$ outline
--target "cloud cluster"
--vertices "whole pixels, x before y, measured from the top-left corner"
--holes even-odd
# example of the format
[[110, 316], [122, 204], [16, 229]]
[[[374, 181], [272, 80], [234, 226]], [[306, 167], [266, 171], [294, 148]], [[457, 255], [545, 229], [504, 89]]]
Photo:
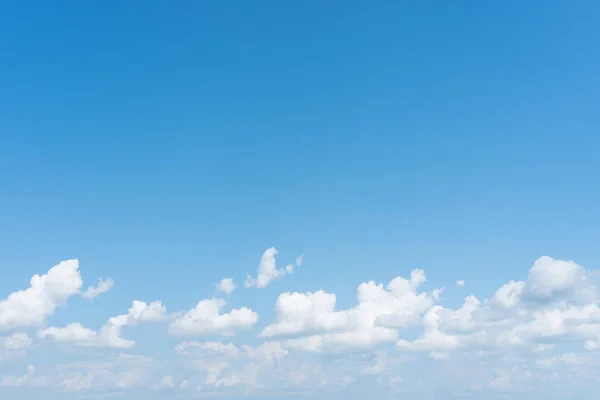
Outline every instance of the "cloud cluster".
[[134, 341], [125, 339], [121, 337], [122, 328], [126, 326], [135, 326], [143, 322], [156, 322], [166, 319], [166, 309], [160, 301], [155, 301], [148, 304], [144, 302], [135, 300], [127, 314], [111, 317], [101, 328], [98, 332], [85, 327], [79, 323], [72, 323], [62, 328], [54, 327], [50, 327], [40, 331], [38, 335], [40, 339], [52, 339], [59, 342], [72, 342], [78, 345], [90, 347], [131, 348], [135, 345]]
[[36, 274], [31, 279], [29, 288], [12, 293], [4, 300], [0, 300], [0, 332], [21, 328], [42, 325], [47, 317], [51, 316], [58, 307], [64, 304], [73, 295], [78, 294], [83, 283], [79, 269], [79, 264], [77, 260], [66, 260], [51, 268], [45, 275], [40, 276]]
[[370, 347], [382, 343], [396, 341], [398, 334], [398, 330], [418, 324], [423, 314], [432, 307], [439, 295], [440, 290], [418, 293], [419, 286], [427, 280], [422, 270], [413, 270], [409, 279], [398, 277], [394, 279], [385, 287], [372, 281], [360, 284], [357, 290], [358, 303], [354, 308], [336, 311], [336, 296], [322, 291], [311, 293], [283, 293], [277, 300], [275, 321], [260, 332], [261, 337], [270, 337], [312, 334], [286, 340], [286, 345], [295, 349], [317, 352], [331, 350], [342, 350], [350, 347], [361, 348]]
[[429, 309], [423, 319], [424, 332], [422, 336], [414, 341], [398, 340], [397, 347], [403, 350], [430, 351], [449, 351], [464, 349], [523, 346], [533, 348], [546, 344], [550, 340], [582, 342], [586, 348], [591, 350], [597, 348], [600, 343], [600, 309], [598, 305], [598, 293], [590, 272], [573, 262], [558, 260], [545, 256], [536, 260], [530, 270], [526, 281], [510, 281], [499, 288], [490, 299], [480, 301], [476, 296], [468, 296], [461, 307], [457, 309], [450, 309], [437, 305]]
[[[225, 299], [216, 297], [199, 300], [191, 310], [169, 314], [162, 301], [147, 302], [134, 300], [126, 313], [112, 317], [95, 331], [76, 321], [61, 327], [46, 326], [46, 320], [76, 294], [91, 300], [114, 286], [112, 279], [101, 280], [84, 291], [78, 261], [63, 261], [43, 275], [33, 277], [29, 288], [11, 294], [0, 303], [0, 363], [8, 357], [22, 356], [45, 343], [65, 343], [87, 348], [131, 349], [137, 342], [124, 338], [134, 334], [129, 329], [144, 323], [163, 323], [163, 329], [171, 335], [186, 339], [175, 346], [175, 363], [185, 368], [160, 367], [149, 358], [123, 354], [114, 359], [98, 363], [76, 363], [58, 368], [51, 376], [39, 375], [33, 364], [23, 373], [5, 376], [0, 382], [3, 388], [51, 387], [66, 391], [146, 389], [169, 393], [174, 390], [199, 390], [203, 392], [247, 390], [343, 390], [373, 385], [390, 393], [423, 394], [428, 385], [411, 376], [414, 359], [427, 364], [428, 372], [448, 366], [452, 376], [436, 386], [441, 391], [463, 395], [487, 390], [500, 393], [524, 391], [551, 379], [566, 387], [582, 379], [592, 379], [600, 361], [600, 318], [599, 295], [595, 281], [597, 274], [575, 263], [544, 256], [533, 262], [525, 280], [513, 280], [501, 285], [487, 297], [466, 296], [461, 306], [451, 307], [444, 306], [443, 288], [426, 288], [425, 272], [416, 268], [408, 277], [399, 276], [384, 284], [368, 281], [357, 285], [355, 305], [339, 309], [337, 294], [317, 289], [311, 292], [284, 292], [276, 298], [273, 317], [257, 328], [259, 313], [247, 307], [232, 307]], [[270, 247], [263, 255], [257, 274], [246, 286], [262, 288], [294, 268], [277, 269], [275, 265], [276, 250]], [[236, 287], [232, 278], [224, 278], [215, 288], [228, 296]], [[464, 280], [457, 280], [456, 287], [464, 288]], [[295, 265], [303, 263], [300, 256]]]
[[225, 387], [234, 387], [252, 385], [256, 385], [259, 378], [259, 373], [272, 372], [274, 367], [281, 365], [288, 352], [279, 342], [266, 342], [256, 347], [246, 345], [238, 346], [232, 343], [210, 342], [187, 341], [179, 343], [174, 350], [179, 354], [186, 357], [192, 361], [194, 369], [198, 370], [203, 377], [203, 381], [197, 386], [197, 390], [212, 390]]

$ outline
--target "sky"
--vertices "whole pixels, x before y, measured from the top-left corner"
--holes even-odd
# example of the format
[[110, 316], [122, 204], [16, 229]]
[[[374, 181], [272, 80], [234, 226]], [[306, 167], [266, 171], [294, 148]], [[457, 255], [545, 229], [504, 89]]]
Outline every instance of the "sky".
[[600, 5], [595, 1], [330, 1], [27, 1], [5, 0], [0, 5], [0, 395], [1, 399], [100, 399], [116, 397], [147, 400], [212, 398], [325, 399], [454, 399], [595, 398], [600, 385], [600, 314], [598, 284], [600, 261], [600, 156], [600, 52]]

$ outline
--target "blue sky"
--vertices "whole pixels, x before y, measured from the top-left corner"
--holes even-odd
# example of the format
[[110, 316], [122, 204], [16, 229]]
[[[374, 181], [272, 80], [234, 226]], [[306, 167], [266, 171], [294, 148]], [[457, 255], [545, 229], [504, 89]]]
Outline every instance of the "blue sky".
[[[600, 339], [594, 281], [599, 263], [600, 192], [596, 183], [600, 172], [598, 19], [600, 8], [594, 1], [428, 2], [191, 2], [130, 1], [126, 2], [3, 2], [0, 9], [0, 267], [0, 389], [12, 398], [99, 398], [120, 393], [132, 398], [193, 398], [207, 395], [306, 398], [350, 398], [374, 391], [384, 399], [405, 395], [433, 398], [549, 395], [588, 397], [599, 385], [590, 374], [600, 361], [594, 350]], [[186, 335], [175, 335], [172, 327], [199, 303], [223, 298], [220, 314], [202, 314], [203, 326], [185, 327]], [[370, 281], [384, 284], [378, 300], [357, 300], [357, 286]], [[427, 281], [416, 279], [396, 290], [385, 286], [396, 277], [410, 278], [412, 270], [423, 270]], [[248, 273], [256, 278], [260, 264], [268, 278], [265, 287], [244, 287]], [[438, 315], [437, 341], [419, 342]], [[48, 283], [26, 291], [33, 275], [49, 273]], [[237, 285], [228, 296], [215, 286], [226, 277]], [[101, 277], [106, 293], [82, 296]], [[552, 315], [564, 324], [536, 325], [542, 315]], [[103, 324], [120, 329], [120, 336], [101, 336]], [[145, 302], [148, 311], [128, 313], [134, 300]], [[279, 333], [268, 338], [259, 334], [269, 326]], [[491, 319], [517, 330], [488, 325]], [[127, 348], [116, 337], [136, 344]], [[182, 351], [181, 342], [195, 351]]]

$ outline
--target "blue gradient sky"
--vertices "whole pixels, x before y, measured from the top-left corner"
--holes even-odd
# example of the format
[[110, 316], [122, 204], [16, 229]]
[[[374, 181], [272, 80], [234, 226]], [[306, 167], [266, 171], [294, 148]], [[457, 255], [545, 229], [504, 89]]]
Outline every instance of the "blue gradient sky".
[[[78, 258], [86, 286], [101, 276], [115, 279], [115, 288], [93, 304], [77, 299], [48, 319], [47, 325], [63, 326], [74, 321], [96, 328], [109, 317], [125, 312], [133, 299], [162, 300], [170, 311], [185, 310], [215, 293], [214, 285], [223, 277], [232, 277], [240, 286], [247, 273], [255, 274], [262, 252], [274, 245], [279, 252], [278, 266], [305, 254], [303, 266], [260, 292], [240, 287], [229, 298], [232, 307], [246, 306], [258, 312], [264, 326], [274, 318], [274, 304], [280, 292], [324, 290], [337, 295], [338, 309], [354, 306], [356, 286], [365, 281], [387, 282], [418, 267], [426, 270], [426, 290], [444, 286], [446, 305], [459, 307], [467, 293], [487, 298], [507, 280], [523, 280], [535, 259], [546, 254], [591, 268], [599, 267], [600, 177], [600, 101], [599, 4], [593, 1], [411, 2], [387, 1], [302, 2], [260, 1], [103, 1], [25, 2], [8, 0], [0, 8], [0, 299], [27, 287], [29, 279], [65, 259]], [[175, 342], [143, 327], [131, 333], [150, 356], [168, 357]], [[0, 361], [0, 372], [19, 374], [30, 360]], [[452, 287], [458, 278], [468, 281], [464, 291]], [[244, 336], [247, 343], [259, 344], [254, 331]]]

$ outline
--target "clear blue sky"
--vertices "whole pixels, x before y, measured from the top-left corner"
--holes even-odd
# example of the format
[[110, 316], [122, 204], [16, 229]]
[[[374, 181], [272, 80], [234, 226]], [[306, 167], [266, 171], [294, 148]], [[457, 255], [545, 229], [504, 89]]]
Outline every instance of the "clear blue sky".
[[[484, 300], [508, 280], [525, 280], [532, 263], [542, 255], [574, 261], [588, 268], [600, 267], [600, 156], [600, 5], [594, 1], [335, 1], [69, 1], [59, 2], [6, 0], [0, 8], [0, 299], [27, 286], [32, 274], [42, 274], [63, 259], [78, 258], [86, 287], [100, 276], [114, 278], [115, 288], [91, 303], [77, 298], [47, 320], [44, 326], [62, 326], [75, 321], [96, 329], [109, 317], [125, 312], [133, 300], [161, 300], [170, 312], [183, 311], [215, 293], [214, 285], [227, 276], [240, 285], [229, 299], [231, 307], [248, 306], [260, 315], [258, 327], [244, 338], [258, 346], [257, 332], [273, 320], [276, 297], [282, 292], [323, 290], [337, 294], [338, 309], [354, 307], [356, 285], [366, 281], [387, 282], [421, 267], [429, 277], [425, 290], [446, 286], [445, 304], [457, 308], [471, 292]], [[278, 248], [278, 268], [303, 253], [305, 262], [294, 272], [261, 291], [242, 288], [246, 273], [255, 274], [262, 253], [271, 246]], [[151, 337], [145, 342], [132, 331], [140, 349], [153, 353], [154, 332], [139, 329]], [[1, 364], [0, 370], [18, 375], [29, 361], [20, 357], [13, 370]], [[458, 278], [468, 283], [462, 292], [452, 287]], [[153, 357], [170, 357], [172, 338], [168, 348]]]

